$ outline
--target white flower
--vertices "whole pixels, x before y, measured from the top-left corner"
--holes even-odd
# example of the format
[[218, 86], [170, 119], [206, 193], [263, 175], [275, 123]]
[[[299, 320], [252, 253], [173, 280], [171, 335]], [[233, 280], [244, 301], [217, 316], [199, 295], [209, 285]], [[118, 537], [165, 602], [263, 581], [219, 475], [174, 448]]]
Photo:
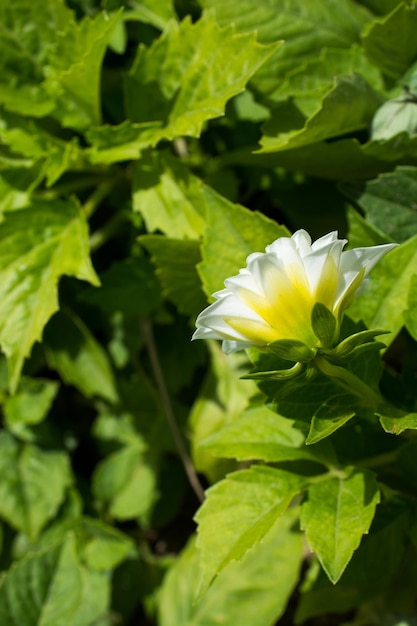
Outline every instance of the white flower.
[[263, 347], [272, 342], [284, 339], [300, 341], [310, 347], [317, 348], [321, 345], [313, 331], [311, 323], [312, 309], [316, 303], [322, 303], [334, 314], [339, 328], [344, 310], [350, 305], [364, 278], [379, 260], [397, 244], [389, 244], [343, 251], [347, 241], [338, 239], [336, 230], [312, 242], [307, 231], [299, 230], [291, 237], [281, 237], [265, 248], [265, 253], [254, 253], [248, 256], [246, 268], [240, 270], [239, 274], [226, 280], [224, 289], [214, 294], [216, 301], [201, 312], [196, 321], [197, 330], [193, 333], [193, 339], [223, 339], [223, 350], [227, 353], [253, 346]]

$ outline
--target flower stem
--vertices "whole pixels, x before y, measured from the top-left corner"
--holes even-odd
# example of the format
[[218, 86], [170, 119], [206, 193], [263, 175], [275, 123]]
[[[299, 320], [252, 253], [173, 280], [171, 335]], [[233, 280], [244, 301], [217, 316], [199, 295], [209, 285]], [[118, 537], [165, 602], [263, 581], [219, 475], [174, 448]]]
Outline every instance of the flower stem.
[[393, 464], [396, 463], [399, 450], [399, 448], [394, 450], [370, 457], [356, 461], [356, 466], [361, 467], [372, 469]]
[[333, 379], [350, 392], [358, 396], [364, 400], [366, 406], [376, 409], [384, 401], [381, 395], [370, 387], [354, 374], [348, 370], [342, 367], [334, 365], [320, 355], [316, 355], [314, 362], [318, 369], [327, 376]]

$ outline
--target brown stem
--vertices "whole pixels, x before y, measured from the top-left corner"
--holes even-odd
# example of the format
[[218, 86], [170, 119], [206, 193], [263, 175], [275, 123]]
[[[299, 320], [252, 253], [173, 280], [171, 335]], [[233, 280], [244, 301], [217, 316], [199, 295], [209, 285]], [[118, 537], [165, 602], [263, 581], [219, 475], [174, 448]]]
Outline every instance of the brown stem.
[[200, 502], [204, 502], [205, 496], [204, 491], [200, 483], [193, 464], [187, 450], [181, 433], [177, 423], [168, 391], [156, 347], [151, 321], [147, 318], [140, 318], [140, 327], [144, 337], [149, 356], [154, 377], [160, 396], [162, 405], [175, 443], [186, 474], [192, 488]]

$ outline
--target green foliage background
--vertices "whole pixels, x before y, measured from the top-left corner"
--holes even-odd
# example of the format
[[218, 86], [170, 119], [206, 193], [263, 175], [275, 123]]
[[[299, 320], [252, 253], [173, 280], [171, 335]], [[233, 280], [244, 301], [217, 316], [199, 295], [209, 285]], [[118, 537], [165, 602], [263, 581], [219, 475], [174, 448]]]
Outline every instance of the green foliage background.
[[[411, 0], [142, 0], [1, 0], [0, 5], [0, 475], [0, 626], [236, 626], [343, 624], [347, 626], [415, 626], [416, 622], [417, 486], [417, 397], [417, 5]], [[241, 379], [253, 367], [244, 353], [225, 357], [216, 343], [190, 342], [195, 318], [226, 279], [245, 265], [246, 256], [300, 227], [316, 237], [336, 229], [355, 247], [390, 242], [400, 243], [379, 265], [347, 314], [344, 333], [385, 329], [383, 361], [375, 352], [360, 353], [348, 367], [373, 389], [380, 388], [387, 401], [376, 412], [323, 376], [307, 386], [282, 392], [282, 383]], [[279, 369], [276, 359], [251, 351], [249, 356], [256, 370]], [[210, 491], [200, 508], [198, 481]]]

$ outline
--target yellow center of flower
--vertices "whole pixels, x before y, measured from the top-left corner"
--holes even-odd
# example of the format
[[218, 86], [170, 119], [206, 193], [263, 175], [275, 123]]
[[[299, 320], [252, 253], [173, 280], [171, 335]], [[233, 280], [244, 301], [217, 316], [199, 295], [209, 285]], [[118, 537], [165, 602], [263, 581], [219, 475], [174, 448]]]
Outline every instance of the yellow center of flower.
[[242, 299], [264, 322], [231, 317], [224, 319], [229, 325], [254, 343], [264, 344], [282, 339], [296, 339], [312, 347], [316, 347], [319, 339], [314, 335], [311, 325], [311, 312], [316, 301], [311, 293], [306, 275], [303, 267], [296, 263], [285, 266], [285, 273], [273, 265], [268, 266], [263, 276], [263, 285], [265, 296], [260, 295], [248, 290], [241, 289], [239, 294]]
[[315, 292], [315, 301], [323, 304], [331, 311], [333, 312], [339, 276], [339, 270], [332, 256], [328, 255], [324, 263], [319, 282]]

